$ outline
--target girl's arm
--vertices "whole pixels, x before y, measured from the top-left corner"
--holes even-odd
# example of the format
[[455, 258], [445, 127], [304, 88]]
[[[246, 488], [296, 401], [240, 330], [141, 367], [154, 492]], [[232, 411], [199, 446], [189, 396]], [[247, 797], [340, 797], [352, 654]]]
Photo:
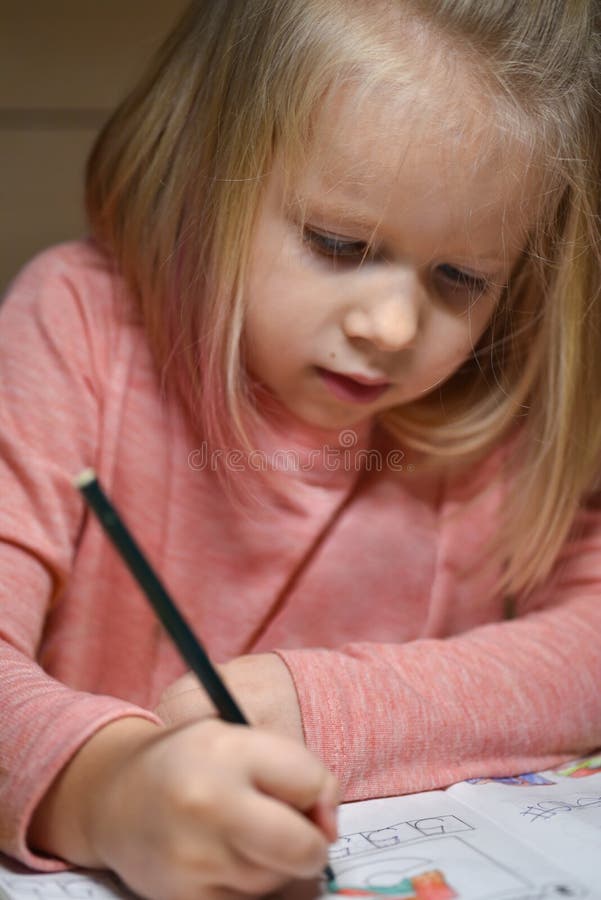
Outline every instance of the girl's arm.
[[[242, 706], [245, 716], [254, 726], [265, 728], [303, 743], [304, 739], [303, 726], [295, 684], [287, 666], [276, 653], [262, 653], [238, 657], [217, 667], [236, 700], [244, 699]], [[166, 725], [174, 726], [200, 718], [215, 717], [214, 707], [193, 672], [189, 672], [170, 685], [162, 694], [156, 713]]]
[[[58, 598], [69, 576], [83, 524], [83, 507], [71, 484], [71, 477], [96, 458], [102, 409], [102, 373], [110, 350], [109, 307], [98, 257], [84, 244], [75, 244], [48, 251], [28, 265], [16, 279], [0, 307], [0, 720], [0, 850], [45, 871], [60, 868], [65, 864], [34, 853], [25, 841], [29, 818], [61, 768], [65, 766], [81, 746], [108, 723], [127, 716], [159, 721], [152, 713], [124, 700], [71, 689], [46, 673], [36, 660], [43, 644], [48, 614], [56, 614]], [[84, 309], [81, 296], [87, 291], [94, 300]], [[57, 658], [57, 648], [46, 648], [46, 656]]]
[[462, 635], [442, 640], [420, 640], [404, 644], [350, 644], [335, 651], [286, 651], [281, 654], [294, 677], [307, 743], [341, 780], [344, 801], [428, 790], [476, 776], [500, 776], [540, 770], [601, 747], [601, 642], [601, 606], [598, 593], [587, 593], [519, 620], [479, 627]]
[[[301, 721], [306, 744], [319, 755], [340, 780], [344, 801], [434, 789], [471, 777], [516, 774], [546, 768], [601, 747], [601, 511], [582, 512], [582, 535], [567, 544], [552, 576], [536, 593], [537, 610], [516, 620], [480, 626], [453, 637], [397, 643], [351, 643], [334, 650], [310, 649], [287, 650], [272, 654], [243, 657], [224, 666], [222, 672], [243, 705], [247, 704], [263, 725], [299, 737]], [[167, 691], [159, 708], [162, 715], [191, 717], [194, 699], [192, 678], [187, 676]], [[198, 697], [199, 709], [207, 702]]]

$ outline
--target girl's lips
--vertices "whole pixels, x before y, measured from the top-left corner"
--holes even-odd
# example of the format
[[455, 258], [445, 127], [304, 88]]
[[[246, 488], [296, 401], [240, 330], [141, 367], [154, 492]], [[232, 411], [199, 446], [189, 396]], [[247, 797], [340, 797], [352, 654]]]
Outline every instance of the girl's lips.
[[317, 366], [317, 371], [321, 379], [330, 392], [337, 398], [347, 402], [366, 403], [372, 402], [380, 397], [390, 386], [390, 382], [371, 384], [362, 383], [352, 377], [333, 372]]

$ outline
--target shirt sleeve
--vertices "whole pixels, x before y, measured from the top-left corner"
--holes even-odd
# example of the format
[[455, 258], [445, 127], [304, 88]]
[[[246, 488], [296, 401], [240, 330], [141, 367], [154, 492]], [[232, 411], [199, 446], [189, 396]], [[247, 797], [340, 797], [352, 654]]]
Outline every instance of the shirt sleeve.
[[307, 745], [319, 755], [340, 780], [345, 801], [435, 789], [472, 777], [510, 775], [548, 768], [601, 746], [601, 513], [590, 509], [579, 516], [579, 536], [568, 541], [548, 582], [538, 589], [526, 614], [514, 620], [483, 625], [456, 636], [394, 644], [350, 643], [337, 649], [278, 651], [292, 674], [298, 694]]
[[14, 282], [0, 308], [0, 718], [0, 850], [31, 866], [48, 870], [64, 867], [64, 863], [35, 854], [26, 844], [26, 831], [33, 810], [58, 773], [86, 739], [107, 722], [132, 714], [158, 721], [151, 713], [118, 699], [75, 691], [48, 676], [35, 661], [47, 616], [68, 577], [83, 520], [83, 504], [72, 485], [72, 478], [86, 466], [93, 465], [97, 454], [98, 423], [102, 405], [103, 342], [99, 337], [108, 327], [99, 310], [92, 315], [82, 303], [82, 275], [66, 250], [50, 250], [33, 261]]

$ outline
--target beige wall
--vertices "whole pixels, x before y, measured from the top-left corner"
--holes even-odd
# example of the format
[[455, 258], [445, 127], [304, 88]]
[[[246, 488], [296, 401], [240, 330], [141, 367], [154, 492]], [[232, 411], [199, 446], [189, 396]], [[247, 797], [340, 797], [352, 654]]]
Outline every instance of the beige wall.
[[85, 229], [82, 211], [82, 174], [85, 157], [97, 130], [113, 106], [135, 79], [144, 63], [185, 4], [185, 0], [0, 0], [0, 292], [17, 269], [38, 250], [52, 243], [80, 235]]

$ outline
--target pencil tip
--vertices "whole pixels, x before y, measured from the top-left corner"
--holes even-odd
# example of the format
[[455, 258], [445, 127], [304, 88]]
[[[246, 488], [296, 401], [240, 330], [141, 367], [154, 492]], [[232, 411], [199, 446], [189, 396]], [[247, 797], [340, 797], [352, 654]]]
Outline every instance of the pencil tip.
[[85, 487], [96, 479], [96, 474], [94, 468], [87, 468], [81, 472], [73, 481], [74, 486], [79, 489]]

